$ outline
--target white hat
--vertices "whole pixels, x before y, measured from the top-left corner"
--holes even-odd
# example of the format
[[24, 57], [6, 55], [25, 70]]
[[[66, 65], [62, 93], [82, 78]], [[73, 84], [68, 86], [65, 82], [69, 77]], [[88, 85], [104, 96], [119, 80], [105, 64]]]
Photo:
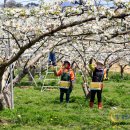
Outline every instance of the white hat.
[[104, 67], [104, 61], [102, 60], [97, 60], [96, 63], [97, 64], [103, 65]]

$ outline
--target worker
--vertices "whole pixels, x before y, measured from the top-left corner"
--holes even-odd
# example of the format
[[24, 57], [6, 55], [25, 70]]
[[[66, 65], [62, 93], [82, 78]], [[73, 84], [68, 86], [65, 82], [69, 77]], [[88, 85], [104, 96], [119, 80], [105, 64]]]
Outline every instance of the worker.
[[98, 102], [98, 109], [102, 109], [102, 92], [103, 86], [104, 72], [105, 72], [104, 70], [104, 66], [103, 61], [98, 60], [97, 62], [96, 60], [96, 65], [95, 67], [92, 63], [93, 59], [91, 58], [89, 62], [89, 67], [92, 71], [92, 81], [90, 85], [91, 94], [90, 98], [90, 102], [89, 104], [90, 108], [93, 108], [95, 97], [96, 93], [97, 94]]
[[73, 87], [75, 77], [74, 73], [70, 66], [70, 62], [68, 61], [64, 61], [63, 65], [62, 66], [58, 71], [57, 73], [55, 69], [53, 69], [55, 75], [57, 76], [61, 76], [60, 87], [60, 103], [64, 102], [63, 101], [64, 94], [66, 94], [66, 103], [69, 103], [70, 97], [70, 93], [71, 93], [74, 86]]
[[51, 51], [49, 54], [48, 65], [50, 66], [51, 65], [56, 66], [56, 59], [55, 52]]

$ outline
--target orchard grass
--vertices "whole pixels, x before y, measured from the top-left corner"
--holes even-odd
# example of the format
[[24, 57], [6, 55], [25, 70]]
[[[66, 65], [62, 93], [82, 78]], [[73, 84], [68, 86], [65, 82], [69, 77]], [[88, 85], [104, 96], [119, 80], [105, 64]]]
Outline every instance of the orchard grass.
[[[63, 105], [59, 103], [59, 89], [51, 89], [46, 91], [40, 92], [40, 88], [42, 84], [39, 80], [37, 80], [39, 87], [36, 88], [34, 84], [31, 84], [34, 86], [23, 89], [17, 86], [25, 85], [29, 85], [23, 82], [25, 79], [19, 84], [15, 87], [14, 91], [15, 97], [14, 102], [15, 100], [15, 109], [12, 110], [6, 109], [0, 112], [0, 129], [9, 130], [113, 130], [117, 129], [122, 130], [128, 130], [130, 127], [130, 122], [113, 122], [110, 117], [110, 114], [113, 108], [128, 110], [130, 107], [130, 75], [127, 75], [127, 78], [119, 81], [116, 78], [117, 76], [110, 75], [110, 79], [107, 81], [105, 81], [105, 86], [103, 90], [103, 110], [97, 110], [97, 101], [96, 99], [93, 110], [88, 107], [89, 101], [85, 99], [85, 97], [81, 85], [82, 81], [80, 75], [77, 75], [77, 80], [73, 91], [71, 94], [70, 103], [67, 105], [64, 101]], [[119, 78], [119, 74], [118, 75]]]

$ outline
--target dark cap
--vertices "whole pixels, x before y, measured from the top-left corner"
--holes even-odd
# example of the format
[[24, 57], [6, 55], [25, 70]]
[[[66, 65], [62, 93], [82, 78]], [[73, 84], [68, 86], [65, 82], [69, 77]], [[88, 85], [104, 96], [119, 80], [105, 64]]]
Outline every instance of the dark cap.
[[67, 64], [70, 66], [70, 62], [68, 61], [64, 61], [64, 65]]

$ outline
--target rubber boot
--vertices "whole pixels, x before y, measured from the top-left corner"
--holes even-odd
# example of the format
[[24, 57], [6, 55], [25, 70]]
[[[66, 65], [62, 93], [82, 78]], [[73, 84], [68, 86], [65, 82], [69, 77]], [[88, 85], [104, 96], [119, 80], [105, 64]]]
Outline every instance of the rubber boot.
[[89, 104], [90, 108], [93, 108], [94, 102], [90, 102]]
[[102, 109], [102, 102], [99, 102], [98, 105], [98, 109]]

